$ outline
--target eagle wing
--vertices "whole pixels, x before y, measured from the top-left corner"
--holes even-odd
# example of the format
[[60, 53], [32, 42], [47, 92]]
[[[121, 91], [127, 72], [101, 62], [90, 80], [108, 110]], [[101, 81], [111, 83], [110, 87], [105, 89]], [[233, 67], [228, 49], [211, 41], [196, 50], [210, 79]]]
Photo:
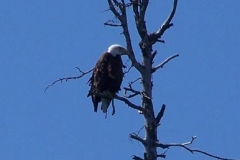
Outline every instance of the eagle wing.
[[[123, 74], [123, 69], [122, 71], [123, 64], [120, 55], [115, 56], [115, 57], [111, 55], [112, 54], [106, 52], [100, 57], [95, 66], [92, 76], [89, 80], [89, 84], [91, 87], [90, 92], [89, 90], [88, 96], [91, 96], [94, 107], [94, 111], [96, 112], [98, 107], [98, 103], [102, 101], [103, 99], [102, 97], [93, 93], [103, 93], [105, 90], [113, 96], [117, 92], [120, 90], [121, 82], [122, 84]], [[104, 108], [103, 102], [102, 105], [102, 109], [108, 107], [110, 102], [111, 102], [111, 98], [108, 100]]]
[[100, 57], [95, 66], [94, 70], [92, 74], [92, 76], [89, 80], [89, 85], [91, 86], [90, 90], [88, 94], [88, 98], [91, 94], [92, 101], [94, 106], [94, 111], [96, 112], [98, 107], [98, 103], [101, 101], [101, 97], [94, 94], [92, 93], [99, 92], [103, 92], [107, 87], [108, 71], [109, 69], [108, 64], [110, 56], [109, 54], [105, 53]]

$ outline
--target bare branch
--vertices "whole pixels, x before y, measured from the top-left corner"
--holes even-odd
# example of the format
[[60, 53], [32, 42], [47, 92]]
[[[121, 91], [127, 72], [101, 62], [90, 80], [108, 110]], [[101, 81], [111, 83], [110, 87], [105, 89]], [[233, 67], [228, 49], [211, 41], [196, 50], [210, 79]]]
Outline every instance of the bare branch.
[[149, 2], [149, 0], [142, 0], [142, 2], [140, 6], [140, 20], [143, 21], [144, 21], [145, 17], [145, 15]]
[[166, 154], [158, 154], [157, 157], [164, 158], [166, 158]]
[[78, 76], [68, 77], [60, 78], [57, 80], [56, 80], [51, 84], [46, 87], [44, 91], [45, 92], [51, 87], [57, 83], [58, 82], [67, 81], [73, 79], [78, 79], [91, 72], [95, 69], [93, 68], [85, 72], [80, 69], [81, 68], [75, 67], [77, 70], [78, 68], [78, 71], [82, 74]]
[[136, 135], [139, 135], [142, 130], [145, 126], [143, 126], [137, 131], [135, 132], [137, 132]]
[[135, 80], [130, 82], [129, 85], [130, 86], [139, 80], [141, 80], [141, 77], [140, 77]]
[[134, 160], [145, 160], [135, 155], [133, 155], [132, 158]]
[[163, 118], [164, 112], [166, 107], [165, 104], [163, 104], [160, 111], [157, 116], [156, 119], [156, 124], [159, 124], [161, 120], [162, 116]]
[[[236, 160], [238, 159], [225, 158], [221, 157], [208, 153], [207, 152], [195, 149], [190, 149], [188, 147], [188, 151], [189, 150], [193, 153], [193, 152], [197, 152], [208, 156], [216, 159], [225, 160]], [[186, 146], [186, 148], [187, 148], [187, 147]]]
[[[135, 21], [136, 27], [140, 36], [142, 40], [142, 41], [146, 40], [148, 36], [147, 31], [147, 29], [145, 19], [145, 14], [148, 6], [149, 0], [142, 0], [141, 4], [139, 5], [137, 0], [134, 0], [132, 1], [133, 5], [133, 11], [135, 15]], [[139, 12], [139, 8], [140, 6], [140, 10]]]
[[112, 0], [107, 0], [109, 5], [110, 9], [115, 16], [122, 22], [123, 19], [122, 18], [120, 14], [116, 9], [114, 6], [114, 3], [113, 5]]
[[[117, 95], [118, 94], [115, 94], [114, 99], [116, 99], [120, 101], [125, 102], [125, 104], [129, 105], [128, 106], [141, 112], [145, 111], [144, 110], [141, 106], [138, 106], [129, 101], [128, 99]], [[89, 91], [89, 95], [95, 95], [103, 97], [105, 97], [110, 98], [104, 93], [102, 93], [96, 90], [92, 91]], [[114, 103], [112, 103], [113, 111], [112, 115], [113, 114], [115, 114], [115, 107]]]
[[157, 54], [157, 50], [156, 50], [152, 53], [151, 58], [152, 65], [154, 63], [154, 59]]
[[139, 9], [138, 11], [139, 5], [138, 0], [131, 0], [133, 7], [133, 11], [135, 15], [135, 21], [138, 21], [139, 17]]
[[214, 158], [222, 160], [236, 160], [238, 159], [233, 159], [225, 158], [214, 155], [207, 152], [196, 149], [191, 149], [188, 147], [187, 146], [193, 143], [193, 141], [198, 137], [194, 136], [193, 136], [191, 140], [191, 141], [179, 144], [178, 143], [164, 144], [158, 143], [156, 144], [158, 148], [159, 147], [164, 149], [172, 147], [181, 147], [187, 150], [192, 153], [197, 152], [208, 156]]
[[163, 68], [163, 66], [171, 60], [179, 56], [179, 54], [175, 54], [175, 55], [169, 57], [164, 61], [160, 64], [153, 68], [152, 69], [152, 73], [156, 72], [158, 69]]
[[191, 141], [183, 143], [176, 143], [164, 144], [158, 143], [156, 144], [158, 148], [159, 147], [165, 149], [173, 146], [177, 146], [181, 147], [192, 144], [193, 142], [197, 137], [195, 136], [193, 136], [191, 140]]
[[124, 97], [127, 98], [132, 98], [140, 94], [141, 93], [132, 93], [134, 94], [126, 95], [125, 93]]
[[193, 136], [191, 140], [191, 141], [183, 143], [177, 143], [163, 144], [157, 142], [156, 146], [157, 144], [157, 148], [158, 147], [165, 149], [173, 146], [184, 147], [187, 145], [189, 145], [193, 143], [193, 141], [198, 137], [194, 136]]
[[128, 68], [127, 71], [124, 72], [124, 74], [128, 73], [131, 69], [133, 66], [132, 64], [131, 67]]
[[143, 66], [136, 60], [132, 46], [131, 39], [128, 28], [127, 23], [128, 22], [124, 22], [122, 28], [123, 26], [123, 32], [127, 45], [127, 50], [129, 51], [128, 56], [131, 61], [133, 66], [141, 73], [143, 72]]
[[129, 135], [129, 137], [140, 142], [144, 145], [146, 145], [146, 141], [137, 135], [133, 133]]
[[121, 24], [117, 24], [111, 23], [107, 21], [107, 22], [104, 23], [104, 25], [114, 27], [121, 27], [122, 25]]
[[116, 6], [119, 6], [120, 4], [121, 3], [116, 0], [112, 0]]
[[165, 22], [163, 24], [159, 30], [158, 30], [156, 34], [157, 34], [157, 35], [159, 39], [168, 28], [169, 28], [174, 24], [171, 24], [171, 22], [175, 14], [177, 6], [178, 0], [174, 0], [174, 2], [172, 10], [169, 16]]
[[[131, 40], [130, 34], [128, 29], [127, 18], [126, 11], [126, 7], [130, 6], [129, 4], [125, 5], [124, 1], [121, 2], [124, 4], [120, 5], [119, 4], [120, 3], [115, 0], [111, 1], [113, 0], [107, 0], [109, 5], [110, 9], [116, 17], [120, 20], [122, 28], [123, 28], [123, 32], [127, 45], [127, 50], [129, 51], [128, 56], [131, 61], [133, 66], [140, 72], [143, 70], [141, 65], [136, 59], [133, 50]], [[114, 6], [113, 1], [116, 4], [118, 4], [117, 6], [121, 11], [122, 14], [119, 13]]]
[[125, 1], [123, 0], [121, 0], [122, 4], [122, 7], [126, 7]]
[[[144, 159], [134, 155], [131, 159], [138, 160], [145, 160], [149, 159], [154, 160], [158, 157], [164, 158], [166, 157], [165, 153], [157, 154], [156, 146], [164, 149], [176, 146], [177, 147], [181, 147], [187, 150], [192, 153], [196, 152], [204, 154], [211, 157], [223, 160], [234, 160], [219, 157], [200, 150], [192, 149], [188, 148], [188, 145], [192, 144], [196, 137], [192, 137], [191, 141], [184, 143], [178, 143], [162, 144], [157, 141], [157, 129], [156, 125], [159, 124], [164, 114], [165, 108], [166, 106], [163, 104], [161, 109], [155, 119], [153, 107], [151, 99], [152, 87], [152, 81], [151, 77], [154, 72], [161, 68], [171, 60], [179, 56], [178, 54], [172, 56], [168, 58], [160, 64], [159, 63], [156, 67], [152, 67], [153, 62], [155, 57], [157, 53], [156, 51], [152, 52], [152, 48], [154, 43], [159, 42], [164, 43], [165, 41], [161, 39], [166, 30], [173, 26], [172, 20], [175, 14], [177, 6], [178, 0], [174, 0], [173, 5], [171, 11], [169, 15], [165, 21], [158, 30], [150, 34], [148, 33], [145, 18], [146, 11], [150, 0], [130, 0], [130, 3], [125, 4], [125, 0], [107, 0], [111, 11], [120, 22], [115, 23], [107, 22], [104, 24], [113, 27], [122, 27], [124, 36], [126, 41], [127, 50], [129, 51], [128, 56], [132, 63], [132, 66], [124, 73], [128, 73], [133, 66], [141, 73], [143, 81], [143, 92], [138, 91], [134, 89], [130, 86], [141, 78], [129, 83], [129, 87], [125, 87], [125, 96], [127, 92], [134, 93], [126, 97], [130, 98], [141, 94], [143, 100], [142, 105], [143, 107], [134, 104], [126, 98], [117, 95], [116, 94], [114, 98], [121, 101], [126, 103], [128, 106], [141, 112], [145, 111], [144, 114], [146, 130], [146, 138], [142, 138], [137, 135], [139, 134], [130, 134], [129, 138], [136, 140], [140, 142], [144, 145], [146, 151], [144, 154]], [[133, 11], [135, 18], [135, 23], [138, 33], [141, 38], [139, 45], [142, 52], [143, 58], [143, 65], [136, 60], [132, 45], [130, 32], [129, 32], [126, 9], [128, 6], [132, 6]], [[112, 105], [114, 108], [114, 104], [112, 101]]]
[[166, 158], [166, 154], [167, 150], [162, 153], [157, 155], [157, 157], [164, 158]]
[[[136, 96], [142, 94], [142, 92], [134, 90], [134, 88], [133, 90], [131, 86], [130, 88], [124, 87], [125, 92], [124, 95], [125, 93], [124, 97], [129, 98], [135, 97]], [[127, 95], [127, 91], [129, 91], [133, 93], [134, 94]]]
[[[140, 95], [143, 93], [132, 88], [132, 85], [136, 82], [141, 79], [140, 77], [135, 80], [130, 82], [129, 82], [128, 86], [130, 87], [124, 87], [125, 92], [124, 93], [124, 97], [129, 98], [136, 97], [134, 96]], [[133, 93], [134, 94], [127, 95], [127, 93], [128, 91]]]
[[165, 42], [161, 40], [159, 40], [167, 29], [168, 29], [172, 26], [174, 25], [171, 22], [175, 14], [177, 6], [178, 0], [174, 0], [173, 6], [171, 12], [169, 16], [166, 20], [162, 25], [159, 30], [154, 33], [150, 34], [151, 40], [150, 40], [152, 44], [154, 44], [158, 41], [159, 42]]
[[157, 42], [164, 43], [166, 42], [163, 40], [158, 39]]
[[140, 111], [142, 112], [145, 110], [140, 106], [138, 106], [134, 104], [127, 99], [123, 97], [117, 95], [116, 94], [114, 98], [121, 101], [126, 103], [128, 106], [132, 108]]

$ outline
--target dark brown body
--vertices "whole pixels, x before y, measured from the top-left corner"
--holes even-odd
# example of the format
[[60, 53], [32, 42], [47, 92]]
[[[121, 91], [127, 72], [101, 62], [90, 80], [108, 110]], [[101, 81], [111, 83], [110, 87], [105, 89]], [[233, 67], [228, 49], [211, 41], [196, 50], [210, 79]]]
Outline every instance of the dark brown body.
[[120, 55], [112, 56], [110, 53], [106, 52], [100, 58], [97, 62], [93, 72], [92, 76], [89, 81], [91, 88], [88, 95], [88, 96], [92, 95], [91, 96], [94, 107], [94, 111], [97, 112], [98, 104], [100, 101], [101, 103], [101, 97], [96, 95], [92, 94], [94, 92], [98, 92], [102, 93], [103, 91], [107, 91], [111, 93], [113, 97], [120, 89], [121, 84], [124, 76], [122, 66], [123, 68], [123, 64]]

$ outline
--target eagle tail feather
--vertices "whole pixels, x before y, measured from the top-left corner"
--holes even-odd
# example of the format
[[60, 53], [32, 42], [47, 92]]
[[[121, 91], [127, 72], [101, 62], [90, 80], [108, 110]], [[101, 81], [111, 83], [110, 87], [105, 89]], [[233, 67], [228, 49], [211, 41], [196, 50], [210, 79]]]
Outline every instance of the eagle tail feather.
[[102, 113], [106, 113], [109, 106], [111, 102], [111, 99], [107, 98], [103, 98], [102, 96], [101, 100], [102, 104], [101, 105], [101, 110], [104, 112]]

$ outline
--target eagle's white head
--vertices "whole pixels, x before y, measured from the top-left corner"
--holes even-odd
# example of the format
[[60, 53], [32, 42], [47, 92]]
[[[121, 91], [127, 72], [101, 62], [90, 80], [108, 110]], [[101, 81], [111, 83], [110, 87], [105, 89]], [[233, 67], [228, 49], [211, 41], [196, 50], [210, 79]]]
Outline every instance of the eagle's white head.
[[112, 45], [108, 48], [108, 52], [112, 54], [113, 56], [120, 55], [124, 55], [128, 54], [128, 50], [122, 46], [118, 44], [114, 44]]

